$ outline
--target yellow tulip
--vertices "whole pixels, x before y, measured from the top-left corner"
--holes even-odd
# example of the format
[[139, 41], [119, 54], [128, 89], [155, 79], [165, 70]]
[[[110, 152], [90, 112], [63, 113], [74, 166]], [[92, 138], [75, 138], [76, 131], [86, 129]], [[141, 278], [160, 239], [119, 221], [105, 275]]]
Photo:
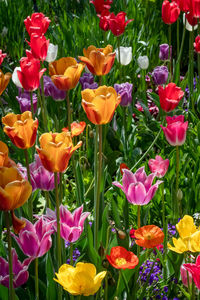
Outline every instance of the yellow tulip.
[[192, 252], [200, 252], [200, 231], [198, 231], [193, 234], [192, 235], [190, 239], [190, 245], [189, 250]]
[[168, 242], [168, 248], [173, 251], [180, 254], [185, 252], [190, 250], [189, 249], [188, 246], [189, 240], [188, 238], [184, 239], [180, 238], [176, 239], [177, 238], [172, 238], [172, 239], [174, 246], [175, 247], [171, 246]]
[[176, 228], [181, 238], [184, 238], [189, 237], [194, 233], [198, 230], [197, 229], [194, 223], [194, 221], [192, 217], [188, 215], [185, 215], [179, 222], [176, 226]]
[[81, 263], [81, 262], [76, 264], [76, 267], [67, 264], [63, 264], [59, 269], [58, 273], [56, 273], [57, 279], [55, 278], [53, 279], [63, 286], [63, 288], [71, 294], [74, 295], [81, 295], [88, 296], [93, 295], [99, 290], [102, 281], [106, 275], [106, 271], [99, 272], [96, 276], [96, 269], [94, 265], [89, 263]]

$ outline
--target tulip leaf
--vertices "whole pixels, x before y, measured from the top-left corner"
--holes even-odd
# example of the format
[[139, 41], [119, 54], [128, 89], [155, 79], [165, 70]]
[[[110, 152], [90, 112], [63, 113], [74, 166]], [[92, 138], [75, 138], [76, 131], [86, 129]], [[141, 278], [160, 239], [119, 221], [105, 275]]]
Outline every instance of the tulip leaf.
[[93, 238], [93, 234], [91, 228], [89, 224], [86, 225], [87, 233], [87, 249], [88, 255], [92, 263], [98, 268], [99, 262], [99, 256], [95, 249], [94, 250]]
[[189, 299], [190, 300], [191, 298], [190, 294], [185, 291], [185, 290], [181, 285], [177, 284], [177, 285], [185, 296], [185, 298], [186, 296], [188, 300]]
[[114, 220], [115, 224], [118, 229], [122, 229], [122, 225], [120, 219], [118, 207], [114, 199], [112, 197], [111, 201], [112, 215], [112, 216]]
[[7, 300], [8, 300], [8, 288], [2, 285], [0, 285], [0, 296], [1, 298], [0, 299]]
[[57, 295], [56, 294], [56, 285], [54, 280], [53, 279], [55, 276], [54, 269], [50, 252], [48, 252], [46, 256], [46, 272], [47, 280], [46, 299], [51, 300], [56, 299]]
[[102, 224], [101, 239], [102, 243], [105, 248], [106, 245], [107, 231], [108, 225], [109, 227], [108, 218], [109, 209], [108, 205], [107, 205], [104, 210], [102, 220]]
[[83, 180], [82, 174], [79, 162], [77, 162], [76, 165], [75, 169], [74, 167], [76, 180], [77, 188], [77, 192], [76, 190], [79, 205], [80, 205], [84, 202], [84, 198], [85, 190]]

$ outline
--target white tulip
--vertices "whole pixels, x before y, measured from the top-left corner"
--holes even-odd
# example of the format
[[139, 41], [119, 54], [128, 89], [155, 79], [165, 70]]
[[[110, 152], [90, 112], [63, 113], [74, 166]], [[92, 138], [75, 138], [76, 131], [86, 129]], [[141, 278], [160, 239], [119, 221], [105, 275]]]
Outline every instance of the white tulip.
[[12, 75], [12, 80], [15, 85], [19, 88], [23, 88], [19, 80], [18, 76], [17, 71], [21, 71], [21, 67], [16, 67], [13, 72]]
[[139, 67], [144, 70], [148, 69], [149, 65], [149, 60], [147, 56], [139, 56], [137, 60]]
[[185, 26], [187, 30], [191, 32], [192, 30], [196, 30], [198, 27], [198, 25], [192, 26], [191, 26], [185, 16], [185, 12], [183, 15], [183, 23]]
[[47, 52], [47, 56], [45, 60], [46, 61], [49, 63], [55, 61], [57, 56], [58, 49], [58, 45], [55, 45], [51, 43], [49, 43], [48, 51]]
[[[127, 65], [131, 62], [132, 58], [132, 47], [124, 47], [120, 46], [119, 49], [120, 47], [120, 63], [123, 65]], [[119, 63], [119, 54], [118, 47], [115, 51], [116, 54], [116, 58]]]

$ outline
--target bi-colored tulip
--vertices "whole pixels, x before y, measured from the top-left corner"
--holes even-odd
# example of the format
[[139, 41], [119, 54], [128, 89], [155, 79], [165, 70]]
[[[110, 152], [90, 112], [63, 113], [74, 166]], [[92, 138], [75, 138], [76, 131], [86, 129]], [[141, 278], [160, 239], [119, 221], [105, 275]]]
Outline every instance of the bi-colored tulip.
[[90, 4], [91, 2], [94, 6], [97, 14], [101, 14], [104, 10], [109, 10], [113, 1], [114, 0], [90, 0]]
[[116, 54], [113, 52], [113, 48], [110, 44], [104, 48], [96, 48], [96, 47], [92, 45], [87, 48], [88, 49], [83, 49], [84, 56], [79, 56], [79, 59], [86, 64], [90, 72], [95, 75], [100, 76], [105, 75], [109, 73], [114, 63], [115, 57]]
[[196, 52], [200, 54], [200, 35], [199, 35], [195, 38], [194, 47]]
[[166, 87], [160, 86], [158, 87], [158, 91], [159, 95], [161, 108], [166, 112], [169, 112], [175, 109], [176, 108], [183, 97], [184, 95], [184, 93], [180, 87], [176, 86], [176, 84], [174, 83], [169, 83]]
[[139, 261], [138, 257], [133, 253], [134, 252], [128, 251], [124, 248], [120, 246], [116, 246], [111, 248], [111, 252], [110, 255], [106, 255], [106, 257], [109, 262], [114, 268], [119, 269], [134, 269], [139, 262]]
[[[44, 61], [45, 60], [47, 56], [47, 52], [49, 47], [49, 40], [46, 39], [44, 35], [45, 34], [40, 35], [32, 33], [30, 38], [30, 42], [28, 42], [29, 45], [31, 49], [31, 52], [30, 52], [33, 56], [33, 57], [42, 61]], [[26, 52], [28, 52], [27, 50]]]
[[0, 50], [0, 65], [1, 65], [4, 59], [7, 55], [6, 53], [2, 53], [2, 50]]
[[70, 133], [65, 132], [59, 133], [55, 133], [49, 132], [51, 133], [46, 133], [42, 134], [39, 140], [40, 144], [40, 148], [36, 147], [36, 149], [40, 157], [41, 161], [43, 165], [48, 171], [53, 172], [64, 172], [68, 166], [69, 160], [76, 149], [78, 149], [82, 144], [82, 142], [80, 142], [75, 146], [73, 146], [72, 139]]
[[7, 145], [1, 141], [0, 142], [0, 167], [16, 167], [16, 166], [15, 162], [8, 157], [9, 150], [8, 149]]
[[188, 272], [189, 273], [192, 275], [192, 278], [198, 290], [200, 290], [200, 255], [198, 255], [198, 258], [197, 256], [195, 264], [193, 263], [191, 263], [183, 264], [183, 266]]
[[149, 167], [151, 172], [155, 174], [156, 176], [160, 178], [164, 177], [168, 169], [169, 165], [169, 159], [163, 160], [162, 156], [156, 155], [155, 159], [150, 159], [148, 163]]
[[46, 16], [42, 13], [33, 13], [32, 15], [27, 17], [24, 21], [25, 26], [28, 33], [31, 36], [32, 33], [36, 33], [40, 35], [45, 34], [48, 28], [51, 21], [50, 20], [48, 17], [44, 17]]
[[130, 64], [130, 63], [132, 60], [132, 47], [124, 47], [120, 46], [118, 51], [118, 48], [115, 50], [116, 56], [117, 61], [119, 62], [119, 53], [118, 53], [120, 49], [120, 62], [122, 65], [126, 65]]
[[188, 287], [188, 278], [189, 280], [189, 284], [193, 283], [192, 282], [192, 276], [191, 272], [184, 267], [184, 263], [182, 266], [181, 264], [180, 271], [181, 277], [183, 285], [187, 287]]
[[136, 240], [135, 239], [136, 244], [142, 247], [148, 248], [152, 248], [156, 247], [162, 243], [163, 243], [164, 239], [164, 234], [162, 230], [158, 227], [154, 225], [148, 225], [141, 227], [134, 231], [135, 238]]
[[179, 146], [183, 145], [186, 139], [186, 133], [188, 126], [188, 121], [184, 122], [184, 116], [182, 115], [178, 115], [180, 116], [176, 116], [170, 117], [171, 116], [166, 117], [167, 125], [167, 127], [163, 127], [161, 124], [161, 128], [162, 128], [167, 141], [172, 146]]
[[82, 72], [85, 66], [85, 65], [81, 63], [77, 63], [77, 62], [74, 58], [70, 57], [64, 57], [60, 59], [49, 64], [49, 73], [53, 82], [58, 89], [65, 91], [71, 90], [71, 89], [75, 88], [80, 78]]
[[16, 72], [21, 71], [21, 67], [15, 67], [15, 68], [12, 74], [12, 80], [15, 85], [19, 88], [23, 88], [23, 87], [19, 79], [18, 74], [18, 73]]
[[109, 19], [110, 29], [112, 33], [116, 36], [119, 36], [123, 34], [127, 25], [134, 20], [132, 19], [130, 19], [126, 21], [126, 13], [124, 12], [120, 12], [116, 15], [113, 13], [111, 13]]
[[106, 275], [106, 271], [99, 272], [101, 273], [96, 274], [96, 269], [94, 265], [89, 263], [84, 263], [80, 262], [76, 264], [76, 267], [70, 266], [72, 265], [65, 264], [60, 267], [58, 273], [55, 273], [57, 277], [57, 279], [53, 279], [56, 281], [68, 292], [73, 295], [80, 295], [87, 296], [94, 295], [99, 289], [101, 285], [102, 281]]
[[4, 74], [1, 69], [0, 71], [0, 95], [2, 95], [2, 94], [6, 88], [9, 82], [12, 75], [10, 72], [8, 72]]
[[6, 115], [6, 116], [2, 118], [2, 122], [5, 126], [4, 127], [4, 131], [9, 137], [14, 145], [22, 149], [26, 149], [31, 147], [35, 144], [37, 133], [38, 124], [38, 120], [37, 119], [33, 120], [31, 111], [26, 111], [25, 113], [19, 114], [10, 113]]
[[121, 98], [119, 94], [117, 94], [117, 93], [113, 87], [101, 86], [96, 90], [86, 89], [81, 92], [82, 98], [82, 106], [87, 115], [88, 118], [92, 123], [97, 125], [109, 123], [112, 119], [115, 111], [121, 100]]
[[185, 14], [184, 12], [183, 17], [183, 24], [184, 24], [186, 29], [191, 32], [192, 31], [196, 30], [198, 27], [198, 19], [193, 17], [191, 13], [190, 13]]
[[[84, 130], [86, 126], [86, 124], [83, 120], [82, 122], [75, 122], [71, 123], [71, 135], [72, 137], [77, 136], [79, 136]], [[69, 132], [69, 128], [67, 127], [65, 128], [63, 128], [62, 131], [67, 132]]]
[[178, 5], [175, 1], [170, 2], [167, 0], [165, 0], [162, 5], [162, 16], [163, 22], [169, 25], [170, 25], [177, 21], [178, 18], [180, 14], [180, 9]]

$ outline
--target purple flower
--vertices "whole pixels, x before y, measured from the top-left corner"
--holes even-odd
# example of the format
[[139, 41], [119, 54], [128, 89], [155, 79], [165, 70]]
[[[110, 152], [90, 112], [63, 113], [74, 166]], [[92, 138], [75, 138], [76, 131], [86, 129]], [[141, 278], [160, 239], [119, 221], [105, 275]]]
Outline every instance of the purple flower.
[[152, 75], [154, 83], [157, 85], [162, 85], [166, 83], [168, 78], [168, 68], [165, 66], [156, 66], [158, 67], [154, 68]]
[[169, 45], [167, 44], [162, 44], [160, 45], [160, 49], [159, 56], [160, 60], [164, 61], [169, 59]]
[[132, 93], [133, 85], [131, 83], [125, 82], [127, 83], [118, 84], [114, 84], [114, 88], [116, 91], [116, 92], [120, 94], [121, 98], [121, 100], [120, 105], [122, 106], [126, 106], [130, 105], [133, 99], [132, 98]]
[[[19, 88], [19, 96], [16, 96], [16, 98], [20, 106], [20, 109], [22, 113], [26, 111], [31, 111], [31, 103], [30, 92], [26, 91], [25, 90], [22, 94], [22, 90], [23, 89]], [[37, 108], [37, 97], [35, 93], [32, 94], [33, 104], [34, 112], [36, 112]]]
[[83, 90], [88, 88], [91, 89], [96, 89], [98, 88], [98, 84], [95, 82], [94, 83], [94, 78], [92, 74], [90, 73], [84, 73], [82, 77], [81, 76], [79, 82], [81, 83], [82, 89]]
[[[59, 89], [55, 86], [50, 77], [46, 76], [43, 76], [44, 88], [44, 94], [47, 98], [48, 96], [52, 97], [54, 100], [58, 101], [61, 101], [65, 99], [66, 97], [66, 92]], [[41, 90], [41, 85], [40, 87], [40, 92]]]
[[145, 205], [149, 203], [150, 201], [154, 196], [158, 187], [158, 186], [163, 182], [158, 180], [153, 186], [152, 184], [155, 177], [155, 174], [151, 174], [147, 176], [145, 171], [145, 167], [141, 167], [135, 172], [137, 173], [133, 173], [129, 170], [125, 169], [122, 171], [124, 171], [122, 179], [122, 185], [118, 182], [113, 182], [114, 185], [122, 189], [122, 190], [125, 194], [127, 199], [131, 204], [138, 205]]
[[46, 221], [43, 217], [41, 217], [37, 220], [35, 224], [33, 224], [29, 221], [25, 219], [24, 219], [26, 222], [26, 226], [22, 229], [21, 229], [19, 233], [19, 237], [18, 237], [12, 233], [12, 235], [15, 239], [24, 254], [30, 257], [34, 257], [34, 258], [43, 256], [50, 248], [52, 244], [51, 234], [54, 233], [53, 225], [52, 223], [54, 222], [50, 222]]
[[[28, 269], [29, 265], [33, 259], [34, 258], [28, 258], [23, 261], [23, 263], [21, 263], [18, 259], [18, 257], [15, 249], [12, 249], [12, 253], [13, 273], [13, 287], [16, 288], [17, 288], [27, 282], [29, 276]], [[0, 258], [0, 283], [8, 288], [9, 288], [9, 264], [6, 260], [1, 257]]]

